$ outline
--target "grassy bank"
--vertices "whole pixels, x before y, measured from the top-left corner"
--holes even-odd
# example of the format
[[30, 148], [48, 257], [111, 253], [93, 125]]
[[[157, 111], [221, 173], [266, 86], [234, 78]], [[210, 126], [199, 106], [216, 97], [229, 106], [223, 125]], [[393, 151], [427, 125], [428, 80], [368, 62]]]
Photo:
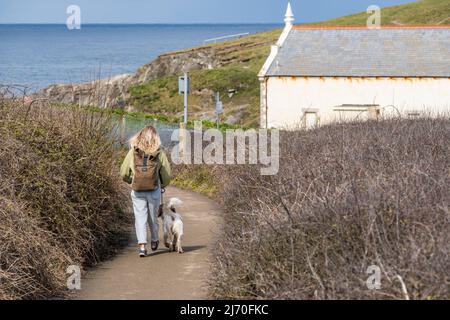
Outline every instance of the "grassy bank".
[[179, 165], [172, 168], [173, 175], [174, 177], [171, 183], [173, 185], [183, 189], [190, 190], [203, 194], [213, 199], [217, 199], [219, 191], [221, 187], [219, 181], [217, 181], [217, 175], [215, 171], [215, 167], [199, 165]]
[[[385, 8], [381, 10], [382, 25], [450, 25], [450, 2], [446, 0], [421, 0], [409, 4]], [[339, 26], [362, 26], [366, 25], [368, 15], [365, 13], [361, 13], [319, 23], [322, 25], [329, 26], [341, 25]]]
[[29, 106], [0, 99], [0, 205], [0, 299], [42, 299], [65, 295], [67, 277], [66, 270], [70, 265], [89, 266], [110, 256], [128, 236], [129, 217], [124, 206], [127, 202], [118, 178], [116, 141], [111, 135], [111, 125], [109, 120], [100, 114], [36, 104]]

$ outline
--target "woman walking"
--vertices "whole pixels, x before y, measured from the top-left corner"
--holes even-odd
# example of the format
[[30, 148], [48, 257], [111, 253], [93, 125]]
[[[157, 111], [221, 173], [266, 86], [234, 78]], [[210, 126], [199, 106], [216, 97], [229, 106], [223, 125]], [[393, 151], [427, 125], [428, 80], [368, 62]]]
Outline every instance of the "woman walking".
[[147, 257], [147, 225], [150, 224], [151, 236], [151, 247], [152, 251], [157, 251], [159, 244], [159, 234], [158, 213], [161, 202], [162, 190], [170, 184], [171, 172], [170, 164], [165, 153], [161, 148], [161, 141], [159, 135], [153, 126], [148, 126], [143, 129], [130, 140], [130, 149], [121, 167], [121, 176], [127, 183], [131, 184], [132, 190], [131, 195], [135, 218], [135, 225], [139, 248], [139, 257]]

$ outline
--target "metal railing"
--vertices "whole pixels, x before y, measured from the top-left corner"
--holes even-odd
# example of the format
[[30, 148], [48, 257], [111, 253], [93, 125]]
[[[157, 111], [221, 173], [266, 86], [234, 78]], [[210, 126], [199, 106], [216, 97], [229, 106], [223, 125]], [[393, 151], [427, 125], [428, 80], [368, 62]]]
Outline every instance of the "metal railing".
[[213, 43], [217, 43], [218, 41], [222, 41], [230, 39], [238, 38], [238, 39], [243, 37], [246, 36], [250, 35], [250, 32], [248, 32], [246, 33], [235, 34], [231, 35], [223, 36], [215, 38], [208, 39], [204, 40], [204, 44]]

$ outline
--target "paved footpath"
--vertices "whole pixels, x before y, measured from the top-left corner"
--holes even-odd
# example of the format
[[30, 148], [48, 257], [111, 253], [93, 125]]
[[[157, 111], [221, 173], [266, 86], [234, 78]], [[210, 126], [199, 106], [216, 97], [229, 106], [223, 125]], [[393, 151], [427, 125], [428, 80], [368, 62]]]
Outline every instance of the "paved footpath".
[[[185, 233], [183, 244], [184, 254], [171, 253], [164, 246], [147, 258], [139, 258], [137, 254], [137, 247], [134, 232], [129, 245], [118, 255], [112, 259], [87, 272], [82, 279], [82, 289], [75, 297], [76, 299], [89, 300], [128, 300], [181, 300], [190, 299], [194, 300], [207, 298], [206, 282], [208, 278], [210, 267], [209, 259], [217, 233], [220, 210], [215, 202], [202, 195], [172, 187], [169, 187], [165, 195], [166, 199], [173, 197], [179, 197], [183, 202], [183, 206], [179, 209], [184, 221]], [[162, 227], [160, 222], [160, 242], [162, 245]]]

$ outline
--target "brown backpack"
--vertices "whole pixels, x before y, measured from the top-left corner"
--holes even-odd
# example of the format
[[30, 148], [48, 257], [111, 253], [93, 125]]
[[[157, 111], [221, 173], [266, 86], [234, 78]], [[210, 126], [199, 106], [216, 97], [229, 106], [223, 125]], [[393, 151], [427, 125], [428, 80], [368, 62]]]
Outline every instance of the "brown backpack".
[[147, 155], [143, 152], [136, 149], [134, 152], [134, 157], [135, 173], [133, 177], [132, 184], [131, 186], [133, 191], [156, 191], [159, 187], [159, 173], [161, 165], [159, 159], [159, 152], [153, 155]]

